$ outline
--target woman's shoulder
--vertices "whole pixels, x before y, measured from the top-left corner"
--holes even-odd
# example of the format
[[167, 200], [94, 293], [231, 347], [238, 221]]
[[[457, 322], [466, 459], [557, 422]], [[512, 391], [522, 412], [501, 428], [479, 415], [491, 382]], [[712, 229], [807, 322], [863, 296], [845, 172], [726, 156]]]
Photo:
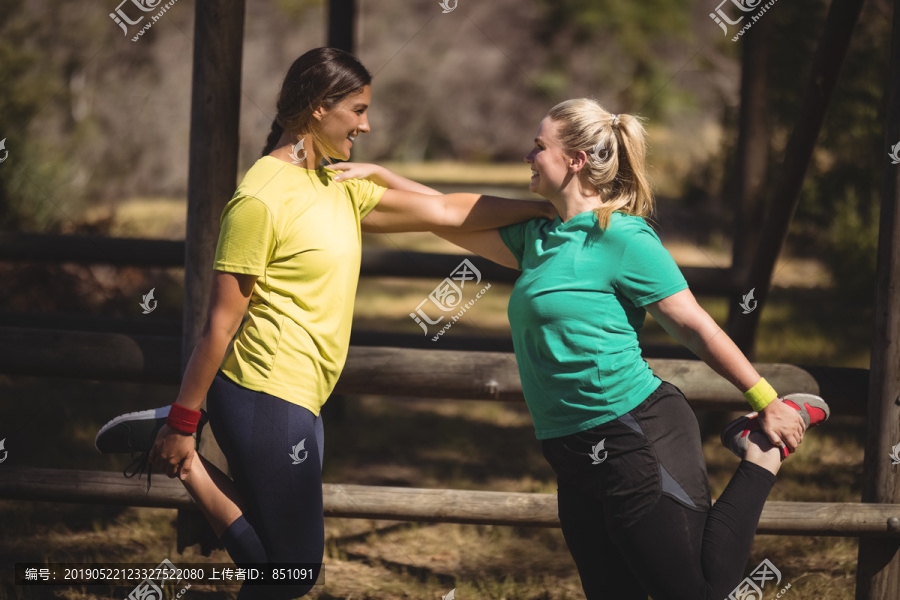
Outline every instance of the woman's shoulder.
[[634, 239], [649, 236], [659, 242], [658, 235], [644, 217], [624, 213], [617, 211], [612, 213], [609, 225], [605, 233], [613, 240], [626, 243]]

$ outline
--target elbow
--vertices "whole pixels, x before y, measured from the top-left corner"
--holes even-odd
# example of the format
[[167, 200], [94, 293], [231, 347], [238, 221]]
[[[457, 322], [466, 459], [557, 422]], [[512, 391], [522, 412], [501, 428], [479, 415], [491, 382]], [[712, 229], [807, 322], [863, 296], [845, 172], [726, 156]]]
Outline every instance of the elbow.
[[218, 318], [213, 315], [208, 315], [200, 334], [200, 338], [205, 338], [211, 341], [230, 341], [238, 331], [242, 323], [242, 318], [235, 320]]

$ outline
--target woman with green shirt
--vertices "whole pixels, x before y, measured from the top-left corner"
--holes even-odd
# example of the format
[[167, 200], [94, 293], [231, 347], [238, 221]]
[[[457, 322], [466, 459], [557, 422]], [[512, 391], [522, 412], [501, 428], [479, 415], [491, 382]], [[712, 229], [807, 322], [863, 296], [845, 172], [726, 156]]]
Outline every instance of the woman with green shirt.
[[[332, 391], [346, 359], [361, 256], [361, 232], [476, 231], [557, 214], [551, 204], [465, 194], [431, 195], [431, 190], [390, 173], [380, 184], [357, 180], [339, 180], [338, 172], [322, 165], [330, 156], [346, 160], [358, 135], [370, 131], [366, 113], [371, 101], [371, 76], [354, 57], [337, 49], [321, 48], [303, 54], [288, 70], [277, 103], [277, 115], [262, 156], [246, 174], [222, 214], [206, 323], [188, 363], [175, 404], [163, 408], [120, 416], [100, 429], [95, 444], [101, 452], [143, 452], [153, 467], [181, 480], [238, 566], [265, 564], [298, 567], [298, 572], [317, 574], [323, 558], [324, 530], [321, 473], [325, 437], [319, 410]], [[205, 396], [211, 429], [228, 462], [233, 481], [195, 451], [194, 433], [197, 429]], [[316, 575], [277, 586], [243, 584], [238, 597], [294, 598], [308, 593]]]
[[[798, 447], [806, 428], [825, 422], [830, 411], [820, 397], [798, 393], [780, 399], [730, 339], [696, 302], [678, 268], [645, 220], [655, 208], [645, 173], [645, 131], [636, 117], [610, 114], [591, 99], [576, 99], [557, 104], [542, 121], [526, 161], [532, 168], [531, 190], [549, 200], [560, 213], [555, 220], [533, 220], [488, 231], [439, 235], [497, 263], [522, 270], [511, 294], [508, 312], [523, 391], [545, 456], [558, 476], [559, 519], [588, 599], [631, 600], [723, 600], [741, 580], [763, 506], [784, 456]], [[723, 431], [722, 442], [742, 460], [730, 483], [712, 508], [697, 419], [679, 389], [655, 376], [641, 355], [638, 336], [647, 312], [672, 336], [743, 392], [756, 411], [733, 422]], [[385, 178], [383, 170], [369, 165], [337, 164], [346, 177]]]

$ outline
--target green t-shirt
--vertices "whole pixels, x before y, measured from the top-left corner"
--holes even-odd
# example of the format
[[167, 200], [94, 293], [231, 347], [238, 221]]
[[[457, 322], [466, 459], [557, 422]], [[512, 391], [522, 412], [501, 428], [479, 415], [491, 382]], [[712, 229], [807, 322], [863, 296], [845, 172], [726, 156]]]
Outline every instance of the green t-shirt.
[[249, 170], [221, 214], [220, 231], [213, 268], [219, 271], [258, 275], [249, 304], [249, 314], [220, 368], [226, 376], [244, 387], [269, 394], [304, 407], [316, 415], [334, 387], [346, 360], [361, 258], [361, 220], [376, 206], [386, 189], [366, 180], [352, 179], [335, 183], [333, 169], [308, 170], [265, 155]]
[[632, 410], [661, 384], [641, 356], [637, 337], [647, 315], [643, 305], [662, 299], [689, 287], [674, 261], [644, 218], [614, 212], [607, 230], [600, 230], [594, 211], [577, 214], [568, 221], [539, 219], [500, 228], [501, 238], [516, 257], [522, 273], [514, 287], [507, 308], [524, 395], [533, 419], [538, 439], [560, 437], [583, 431], [614, 419]]

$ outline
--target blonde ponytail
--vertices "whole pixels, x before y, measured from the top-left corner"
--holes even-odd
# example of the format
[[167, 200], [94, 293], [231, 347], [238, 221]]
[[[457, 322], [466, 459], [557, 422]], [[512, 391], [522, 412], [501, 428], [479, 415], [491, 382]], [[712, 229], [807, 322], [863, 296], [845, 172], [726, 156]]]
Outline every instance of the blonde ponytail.
[[588, 160], [581, 172], [583, 183], [594, 191], [603, 201], [603, 205], [594, 210], [601, 229], [607, 229], [612, 213], [617, 211], [629, 215], [648, 217], [653, 213], [655, 206], [646, 172], [646, 133], [638, 117], [626, 114], [614, 115], [605, 110], [595, 100], [582, 98], [565, 101], [551, 108], [548, 116], [559, 125], [558, 136], [562, 147], [570, 152], [585, 151], [588, 155]]

